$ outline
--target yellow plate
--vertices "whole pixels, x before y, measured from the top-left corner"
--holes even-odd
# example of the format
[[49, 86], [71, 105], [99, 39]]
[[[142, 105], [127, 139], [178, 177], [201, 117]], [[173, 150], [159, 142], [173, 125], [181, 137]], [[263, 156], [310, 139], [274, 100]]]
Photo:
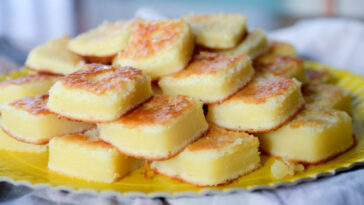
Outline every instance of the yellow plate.
[[[295, 184], [300, 182], [313, 180], [320, 176], [332, 175], [342, 170], [348, 169], [364, 161], [364, 135], [362, 123], [364, 122], [364, 78], [349, 72], [327, 67], [313, 62], [306, 62], [306, 66], [318, 69], [324, 69], [329, 71], [338, 78], [337, 84], [350, 92], [352, 96], [354, 119], [354, 131], [357, 137], [358, 141], [357, 145], [352, 149], [329, 162], [321, 165], [313, 166], [308, 167], [303, 173], [277, 180], [272, 177], [270, 173], [270, 166], [274, 159], [263, 155], [262, 168], [248, 175], [242, 177], [235, 182], [226, 186], [206, 188], [199, 188], [183, 183], [178, 182], [165, 177], [156, 175], [149, 173], [149, 179], [143, 178], [143, 168], [140, 168], [118, 182], [110, 184], [89, 182], [56, 174], [48, 171], [46, 167], [47, 163], [48, 153], [38, 154], [34, 154], [0, 151], [0, 180], [11, 182], [15, 184], [22, 184], [34, 187], [41, 187], [48, 186], [55, 187], [62, 190], [87, 192], [106, 195], [123, 194], [137, 196], [143, 196], [156, 197], [162, 196], [167, 197], [206, 194], [211, 194], [227, 192], [233, 192], [241, 190], [253, 190], [267, 188], [272, 188], [283, 185]], [[10, 76], [10, 78], [26, 74], [27, 72], [23, 70], [0, 77], [0, 81]]]

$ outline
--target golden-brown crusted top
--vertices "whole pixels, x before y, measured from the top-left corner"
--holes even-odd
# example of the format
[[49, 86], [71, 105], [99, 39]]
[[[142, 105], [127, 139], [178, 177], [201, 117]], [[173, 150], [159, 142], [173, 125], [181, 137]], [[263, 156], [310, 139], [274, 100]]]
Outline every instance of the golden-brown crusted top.
[[111, 66], [100, 64], [89, 64], [85, 66], [85, 69], [72, 73], [61, 78], [58, 80], [65, 86], [78, 88], [85, 89], [89, 91], [97, 94], [101, 94], [109, 90], [112, 90], [118, 88], [123, 88], [129, 81], [134, 81], [146, 75], [141, 70], [131, 67]]
[[312, 81], [323, 83], [328, 83], [334, 81], [334, 76], [331, 75], [328, 71], [320, 70], [306, 69], [306, 73], [310, 82], [314, 82]]
[[197, 102], [191, 98], [183, 96], [156, 95], [150, 99], [150, 100], [129, 113], [127, 114], [119, 120], [122, 123], [127, 126], [134, 126], [152, 124], [165, 124], [171, 120], [176, 118], [189, 109]]
[[140, 22], [136, 23], [135, 28], [132, 33], [127, 46], [119, 55], [119, 57], [125, 57], [132, 58], [136, 59], [143, 58], [153, 55], [157, 52], [171, 45], [176, 41], [181, 38], [181, 36], [185, 34], [187, 29], [189, 28], [187, 24], [183, 19], [177, 20], [166, 19], [162, 21]]
[[118, 35], [123, 35], [123, 33], [128, 32], [128, 31], [133, 24], [135, 20], [125, 21], [127, 20], [120, 20], [116, 22], [105, 22], [100, 25], [97, 27], [86, 32], [81, 34], [71, 41], [80, 41], [83, 43], [94, 43], [105, 42], [105, 39]]
[[322, 126], [326, 126], [336, 122], [338, 122], [342, 120], [349, 120], [351, 119], [348, 114], [342, 111], [331, 109], [317, 107], [310, 105], [306, 105], [304, 109], [290, 122], [289, 123], [290, 128], [299, 128], [303, 126], [316, 127]]
[[244, 55], [236, 55], [225, 53], [218, 53], [202, 52], [198, 55], [194, 56], [187, 67], [183, 70], [177, 73], [170, 75], [170, 77], [178, 78], [179, 77], [185, 77], [191, 75], [210, 74], [214, 74], [222, 70], [228, 69], [233, 67], [236, 63], [244, 61], [247, 59], [247, 56], [243, 54]]
[[59, 137], [58, 137], [54, 140], [60, 141], [63, 143], [69, 143], [76, 144], [82, 147], [87, 147], [92, 149], [93, 148], [112, 149], [116, 151], [117, 151], [114, 147], [109, 144], [102, 141], [98, 139], [97, 140], [91, 139], [87, 136], [80, 134], [72, 134], [74, 135], [70, 135]]
[[346, 95], [346, 92], [339, 87], [329, 84], [323, 84], [314, 82], [310, 82], [312, 83], [309, 83], [303, 87], [303, 94], [306, 103], [317, 102], [322, 103], [320, 102], [324, 103], [325, 101], [338, 100], [342, 98]]
[[195, 142], [186, 147], [189, 151], [210, 150], [218, 150], [232, 145], [238, 141], [236, 140], [247, 138], [252, 138], [252, 136], [244, 132], [240, 131], [232, 131], [212, 125], [211, 124], [208, 133], [204, 136]]
[[1, 82], [0, 81], [0, 86], [13, 85], [20, 85], [32, 82], [39, 81], [49, 80], [50, 79], [55, 80], [59, 77], [58, 76], [50, 75], [41, 74], [39, 75], [29, 75], [21, 77], [14, 79], [8, 80]]
[[292, 56], [292, 57], [296, 56], [296, 50], [294, 46], [293, 45], [286, 42], [285, 42], [274, 41], [270, 43], [270, 46], [268, 52], [269, 54], [285, 56]]
[[253, 61], [253, 65], [257, 72], [264, 73], [269, 73], [273, 75], [282, 75], [293, 72], [294, 71], [303, 67], [303, 60], [294, 57], [284, 56], [268, 55], [264, 55], [257, 58]]
[[294, 85], [295, 81], [289, 78], [278, 76], [266, 78], [262, 77], [257, 77], [245, 87], [232, 96], [229, 100], [240, 99], [247, 103], [258, 104], [265, 103], [267, 99], [273, 97], [277, 96], [282, 95]]
[[214, 31], [223, 32], [227, 31], [228, 32], [233, 29], [235, 30], [245, 26], [246, 20], [246, 19], [243, 15], [236, 13], [222, 13], [218, 14], [206, 14], [204, 15], [190, 14], [185, 17], [186, 21], [194, 27], [199, 27], [198, 33], [200, 33], [206, 30]]
[[46, 106], [48, 99], [48, 94], [44, 94], [36, 97], [28, 97], [17, 100], [9, 104], [12, 106], [21, 109], [30, 113], [34, 115], [43, 114], [48, 114], [50, 113]]

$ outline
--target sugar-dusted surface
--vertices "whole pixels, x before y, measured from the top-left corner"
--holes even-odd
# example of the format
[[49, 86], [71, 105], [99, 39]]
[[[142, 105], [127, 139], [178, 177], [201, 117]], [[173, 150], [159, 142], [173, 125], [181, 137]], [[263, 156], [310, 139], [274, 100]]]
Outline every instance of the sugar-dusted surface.
[[32, 82], [38, 81], [42, 81], [50, 79], [54, 79], [54, 80], [58, 78], [58, 76], [51, 75], [47, 75], [42, 74], [38, 75], [28, 75], [14, 79], [4, 81], [0, 82], [0, 87], [10, 85], [20, 85]]
[[303, 60], [294, 57], [284, 56], [267, 55], [263, 55], [254, 60], [254, 61], [253, 65], [256, 70], [257, 68], [257, 72], [266, 72], [270, 73], [274, 75], [284, 75], [288, 73], [295, 72], [295, 70], [299, 69], [303, 69]]
[[245, 103], [251, 103], [258, 104], [266, 102], [267, 99], [273, 97], [284, 94], [294, 83], [295, 82], [291, 79], [283, 77], [274, 77], [270, 78], [257, 78], [255, 79], [244, 88], [240, 91], [235, 94], [230, 98], [227, 100], [235, 100], [239, 99], [243, 100]]
[[105, 65], [101, 64], [90, 64], [86, 65], [84, 70], [73, 73], [59, 79], [63, 84], [69, 87], [81, 88], [97, 94], [101, 94], [109, 90], [125, 87], [128, 81], [136, 80], [138, 78], [143, 77], [143, 73], [141, 70], [130, 67], [110, 66]]
[[21, 109], [31, 113], [34, 115], [41, 114], [48, 114], [50, 113], [46, 106], [48, 99], [48, 94], [44, 94], [37, 97], [29, 97], [23, 98], [19, 100], [13, 101], [15, 102], [10, 103], [10, 105]]
[[225, 53], [213, 53], [203, 52], [198, 55], [194, 56], [191, 60], [188, 66], [183, 70], [177, 73], [171, 75], [169, 76], [173, 78], [184, 77], [192, 75], [213, 74], [217, 74], [217, 73], [222, 71], [227, 70], [233, 66], [235, 64], [247, 58], [247, 56], [243, 54], [241, 55], [233, 55]]
[[186, 149], [190, 151], [212, 150], [216, 150], [224, 148], [230, 145], [233, 145], [237, 140], [247, 138], [251, 138], [252, 136], [245, 132], [241, 131], [233, 131], [221, 128], [214, 125], [210, 125], [208, 133], [203, 137], [195, 142], [189, 145]]
[[178, 20], [180, 21], [173, 21], [151, 22], [140, 22], [136, 24], [135, 29], [132, 33], [128, 45], [122, 53], [121, 51], [121, 56], [126, 56], [137, 59], [142, 58], [153, 55], [162, 49], [167, 47], [177, 40], [182, 35], [184, 27], [184, 21]]
[[156, 95], [150, 99], [150, 100], [134, 110], [120, 119], [120, 122], [127, 126], [132, 126], [152, 124], [164, 124], [171, 120], [176, 118], [196, 103], [192, 98], [181, 96]]

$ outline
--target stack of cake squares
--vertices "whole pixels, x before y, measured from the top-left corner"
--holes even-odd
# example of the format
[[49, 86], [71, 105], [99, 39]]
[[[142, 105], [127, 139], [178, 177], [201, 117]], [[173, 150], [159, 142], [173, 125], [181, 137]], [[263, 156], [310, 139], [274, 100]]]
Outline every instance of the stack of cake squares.
[[54, 172], [90, 181], [111, 183], [117, 181], [143, 165], [149, 166], [155, 173], [198, 186], [213, 186], [226, 184], [261, 167], [260, 151], [278, 158], [283, 158], [296, 163], [313, 164], [324, 162], [345, 151], [355, 144], [352, 136], [351, 103], [350, 96], [340, 88], [332, 84], [334, 78], [327, 72], [304, 69], [304, 61], [296, 57], [296, 50], [292, 45], [282, 42], [268, 42], [266, 34], [262, 29], [247, 29], [247, 18], [240, 14], [213, 14], [205, 15], [189, 14], [183, 18], [148, 21], [141, 19], [124, 20], [111, 23], [107, 22], [72, 39], [67, 36], [52, 40], [31, 50], [25, 65], [33, 74], [0, 83], [0, 149], [22, 152], [49, 152], [48, 169]]

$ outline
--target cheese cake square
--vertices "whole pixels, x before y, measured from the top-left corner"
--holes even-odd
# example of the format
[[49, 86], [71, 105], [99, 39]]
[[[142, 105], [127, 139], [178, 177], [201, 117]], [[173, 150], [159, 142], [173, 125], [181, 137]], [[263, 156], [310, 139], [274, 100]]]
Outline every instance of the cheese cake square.
[[49, 91], [49, 98], [47, 106], [51, 111], [65, 117], [72, 119], [90, 122], [99, 122], [112, 121], [117, 119], [130, 110], [148, 99], [152, 95], [151, 80], [149, 76], [145, 75], [143, 71], [130, 67], [110, 66], [99, 64], [87, 64], [85, 69], [65, 76], [59, 79]]
[[261, 145], [261, 147], [265, 152], [274, 156], [283, 157], [289, 160], [310, 164], [315, 164], [326, 161], [352, 147], [354, 143], [352, 132], [352, 118], [345, 112], [332, 109], [320, 108], [310, 106], [306, 106], [306, 108], [301, 112], [291, 121], [275, 131], [264, 133], [258, 135]]
[[259, 142], [257, 138], [244, 132], [230, 131], [215, 126], [211, 126], [206, 136], [189, 145], [178, 155], [166, 161], [156, 161], [152, 162], [151, 167], [155, 172], [186, 182], [199, 186], [211, 186], [225, 184], [234, 180], [241, 176], [253, 171], [260, 166], [260, 157], [258, 149], [259, 145]]
[[46, 104], [48, 99], [48, 95], [42, 95], [37, 97], [28, 97], [6, 104], [3, 108], [1, 114], [0, 123], [1, 127], [6, 133], [20, 141], [35, 144], [47, 144], [52, 137], [65, 135], [66, 134], [82, 132], [94, 126], [93, 124], [82, 122], [71, 121], [60, 117], [52, 113], [47, 109]]
[[179, 71], [183, 69], [189, 61], [193, 51], [194, 45], [194, 39], [190, 28], [186, 22], [182, 19], [176, 20], [167, 19], [162, 21], [140, 22], [136, 23], [136, 27], [131, 34], [128, 44], [124, 50], [118, 54], [112, 63], [118, 65], [135, 67], [143, 70], [154, 79], [158, 79], [159, 77]]
[[26, 67], [31, 70], [39, 72], [62, 75], [71, 73], [77, 71], [84, 63], [82, 58], [68, 50], [68, 44], [70, 40], [70, 36], [64, 36], [57, 39], [53, 39], [49, 41], [44, 45], [41, 45], [33, 49], [29, 54], [25, 63]]
[[247, 35], [237, 46], [233, 48], [228, 50], [220, 51], [221, 52], [225, 52], [233, 54], [245, 54], [254, 59], [258, 56], [264, 53], [268, 50], [268, 42], [266, 33], [263, 30], [259, 29], [255, 29], [250, 32]]
[[21, 77], [14, 79], [0, 82], [0, 110], [3, 105], [9, 102], [20, 99], [26, 97], [34, 97], [38, 96], [42, 94], [46, 94], [50, 88], [58, 78], [56, 76], [46, 75], [29, 75]]
[[299, 81], [301, 81], [304, 85], [308, 80], [306, 74], [306, 72], [303, 65], [303, 60], [302, 60], [298, 58], [286, 56], [270, 55], [262, 55], [257, 58], [253, 61], [253, 65], [256, 70], [258, 74], [265, 75], [269, 75], [284, 76], [290, 78], [295, 78]]
[[208, 126], [203, 113], [202, 103], [189, 97], [179, 96], [155, 95], [150, 100], [124, 116], [117, 121], [109, 123], [101, 123], [97, 125], [100, 130], [100, 138], [105, 141], [113, 145], [122, 152], [128, 155], [149, 160], [165, 160], [175, 155], [190, 143], [198, 138], [207, 130]]
[[79, 134], [77, 135], [71, 135], [60, 137], [56, 137], [51, 140], [49, 144], [49, 157], [48, 168], [57, 173], [84, 179], [88, 181], [92, 181], [110, 183], [115, 181], [125, 176], [130, 172], [141, 166], [144, 163], [140, 160], [126, 156], [119, 152], [117, 149], [106, 143], [101, 141], [97, 138]]
[[207, 48], [218, 49], [225, 49], [234, 47], [242, 38], [244, 36], [246, 29], [246, 17], [240, 14], [228, 13], [222, 13], [220, 14], [214, 14], [204, 15], [190, 14], [185, 17], [185, 19], [191, 27], [193, 33], [196, 39], [196, 43], [203, 46]]
[[350, 115], [352, 113], [351, 96], [345, 91], [339, 87], [334, 85], [328, 84], [312, 83], [307, 84], [309, 85], [304, 86], [303, 93], [304, 98], [306, 103], [309, 104], [319, 107], [330, 108], [341, 110], [346, 112]]
[[38, 145], [26, 143], [19, 141], [15, 139], [7, 134], [1, 129], [0, 130], [0, 150], [4, 150], [20, 152], [37, 153], [44, 152], [48, 150], [48, 145]]
[[283, 56], [296, 57], [297, 55], [297, 53], [295, 47], [291, 44], [290, 44], [286, 42], [274, 41], [270, 43], [269, 47], [268, 54], [275, 55]]
[[324, 83], [329, 84], [331, 83], [335, 83], [336, 79], [335, 78], [332, 74], [327, 71], [323, 70], [316, 70], [308, 68], [306, 70], [306, 74], [309, 81], [309, 82]]
[[131, 20], [129, 21], [121, 20], [113, 23], [107, 22], [103, 23], [96, 28], [90, 30], [79, 35], [73, 39], [69, 42], [68, 47], [71, 51], [85, 58], [88, 62], [95, 63], [110, 63], [119, 51], [122, 51], [126, 46], [135, 21], [138, 20]]
[[160, 78], [159, 84], [165, 94], [176, 95], [183, 95], [199, 99], [205, 102], [214, 102], [222, 100], [234, 93], [248, 83], [254, 76], [254, 70], [252, 67], [250, 58], [245, 55], [235, 55], [220, 53], [211, 53], [203, 52], [193, 58], [187, 67], [183, 71]]
[[208, 109], [207, 120], [219, 126], [231, 129], [248, 131], [252, 133], [261, 132], [265, 132], [276, 129], [288, 120], [294, 116], [297, 111], [301, 108], [304, 102], [301, 91], [301, 83], [296, 80], [279, 76], [274, 76], [270, 77], [258, 77], [241, 90], [223, 102], [219, 103], [209, 104]]

